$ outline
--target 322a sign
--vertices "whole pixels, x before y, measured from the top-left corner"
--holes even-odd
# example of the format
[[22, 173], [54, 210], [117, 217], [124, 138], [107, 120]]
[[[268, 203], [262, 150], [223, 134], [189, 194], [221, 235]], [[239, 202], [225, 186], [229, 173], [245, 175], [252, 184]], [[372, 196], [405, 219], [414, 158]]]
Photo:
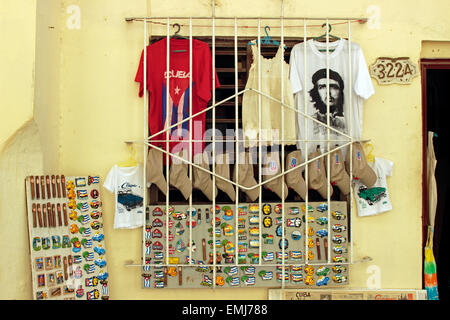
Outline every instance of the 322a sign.
[[413, 78], [418, 75], [418, 70], [417, 66], [412, 63], [409, 58], [405, 57], [394, 58], [384, 57], [379, 57], [370, 67], [370, 75], [377, 80], [379, 84], [410, 84]]

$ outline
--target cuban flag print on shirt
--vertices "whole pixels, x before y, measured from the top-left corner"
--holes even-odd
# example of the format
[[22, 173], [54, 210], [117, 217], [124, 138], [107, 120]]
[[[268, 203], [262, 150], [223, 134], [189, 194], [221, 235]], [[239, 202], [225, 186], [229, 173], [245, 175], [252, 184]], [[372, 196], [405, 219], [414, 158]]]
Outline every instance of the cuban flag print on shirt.
[[[189, 128], [189, 120], [179, 124], [183, 120], [189, 117], [189, 98], [190, 94], [189, 87], [189, 79], [175, 79], [178, 81], [173, 81], [171, 79], [169, 88], [168, 107], [167, 111], [167, 88], [165, 82], [163, 86], [162, 101], [162, 120], [164, 129], [165, 129], [177, 123], [179, 123], [178, 125], [170, 130], [170, 134], [175, 138], [186, 138]], [[168, 116], [166, 115], [168, 110]]]

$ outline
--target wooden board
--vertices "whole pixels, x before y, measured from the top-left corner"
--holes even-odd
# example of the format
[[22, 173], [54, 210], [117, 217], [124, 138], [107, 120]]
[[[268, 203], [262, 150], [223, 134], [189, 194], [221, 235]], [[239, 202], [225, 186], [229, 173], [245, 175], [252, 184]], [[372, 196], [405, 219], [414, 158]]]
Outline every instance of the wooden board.
[[[258, 204], [240, 204], [237, 211], [234, 205], [216, 205], [216, 224], [214, 229], [212, 209], [207, 205], [193, 205], [193, 216], [189, 215], [189, 205], [179, 205], [171, 207], [167, 216], [165, 206], [149, 206], [146, 214], [145, 247], [145, 261], [147, 265], [143, 267], [142, 282], [143, 288], [205, 288], [214, 287], [280, 287], [284, 275], [285, 287], [337, 287], [347, 285], [349, 280], [348, 268], [345, 264], [348, 260], [348, 229], [346, 215], [346, 202], [331, 201], [330, 206], [330, 219], [326, 202], [309, 202], [308, 227], [306, 223], [304, 202], [286, 203], [284, 230], [285, 247], [283, 262], [282, 237], [282, 216], [279, 203], [265, 203], [260, 215]], [[344, 219], [338, 220], [331, 213], [339, 211]], [[305, 251], [310, 256], [306, 265]], [[334, 240], [343, 242], [334, 244]], [[165, 237], [168, 229], [169, 237]], [[210, 216], [207, 220], [207, 210]], [[214, 239], [216, 248], [214, 253]], [[215, 228], [215, 240], [213, 234]]]
[[[49, 299], [53, 300], [72, 299], [92, 300], [97, 299], [108, 299], [109, 295], [104, 241], [101, 206], [101, 200], [99, 190], [99, 180], [97, 176], [75, 177], [66, 177], [62, 175], [49, 175], [45, 176], [28, 176], [25, 181], [26, 189], [28, 228], [30, 247], [30, 256], [32, 276], [33, 299], [38, 300]], [[84, 180], [84, 184], [76, 184]]]

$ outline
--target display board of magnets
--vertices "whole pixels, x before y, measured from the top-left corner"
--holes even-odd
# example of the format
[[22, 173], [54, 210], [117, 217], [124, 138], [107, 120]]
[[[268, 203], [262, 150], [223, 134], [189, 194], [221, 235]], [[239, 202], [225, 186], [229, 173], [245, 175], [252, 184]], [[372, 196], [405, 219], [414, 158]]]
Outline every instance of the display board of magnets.
[[165, 205], [147, 207], [144, 235], [144, 263], [142, 277], [142, 288], [210, 288], [233, 287], [280, 287], [284, 280], [284, 287], [336, 287], [347, 285], [349, 281], [348, 263], [348, 237], [347, 202], [330, 201], [330, 209], [327, 202], [310, 202], [307, 210], [304, 202], [285, 203], [284, 224], [282, 203], [266, 203], [261, 205], [252, 203], [240, 204], [237, 209], [235, 205], [216, 205], [214, 218], [213, 209], [207, 205], [192, 205], [192, 215], [188, 205], [169, 206], [167, 213]]
[[99, 176], [64, 177], [64, 175], [47, 175], [45, 176], [30, 176], [26, 178], [26, 190], [28, 229], [30, 244], [30, 253], [32, 276], [33, 298], [37, 300], [50, 299], [80, 299], [84, 300], [109, 299], [108, 274], [106, 264], [106, 250], [104, 240]]

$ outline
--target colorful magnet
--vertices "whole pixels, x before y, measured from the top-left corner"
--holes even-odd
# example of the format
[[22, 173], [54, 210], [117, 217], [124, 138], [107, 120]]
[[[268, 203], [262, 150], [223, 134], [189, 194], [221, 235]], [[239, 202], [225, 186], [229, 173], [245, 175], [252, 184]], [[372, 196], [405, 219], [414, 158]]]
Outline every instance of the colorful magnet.
[[282, 214], [282, 206], [281, 204], [277, 204], [276, 206], [275, 204], [274, 211], [274, 212], [278, 214]]
[[99, 183], [99, 177], [97, 176], [88, 176], [88, 185]]
[[296, 230], [297, 231], [293, 231], [291, 235], [291, 238], [294, 240], [300, 240], [302, 235], [301, 232]]
[[250, 205], [249, 206], [249, 213], [258, 214], [259, 212], [259, 205], [257, 204], [252, 204]]
[[85, 187], [86, 185], [86, 179], [83, 177], [79, 178], [75, 178], [75, 186], [78, 187]]
[[346, 267], [343, 265], [335, 265], [331, 267], [332, 271], [335, 273], [340, 274], [345, 272], [346, 271]]
[[346, 238], [340, 235], [334, 235], [332, 239], [333, 243], [339, 244], [344, 243], [346, 242]]
[[[195, 228], [196, 224], [197, 226], [197, 222], [196, 220], [192, 220], [192, 228]], [[190, 223], [189, 218], [186, 222], [186, 225], [189, 229]]]
[[77, 253], [81, 251], [81, 243], [80, 241], [77, 241], [73, 242], [72, 252], [73, 251], [75, 253]]
[[333, 231], [336, 232], [342, 232], [346, 230], [346, 227], [340, 224], [334, 224], [332, 227]]
[[225, 253], [231, 255], [229, 254], [234, 254], [234, 245], [231, 241], [227, 241], [225, 245], [224, 246]]
[[41, 249], [41, 244], [40, 246], [41, 240], [41, 238], [39, 237], [34, 237], [33, 240], [33, 250], [36, 251], [40, 251]]
[[300, 227], [302, 223], [301, 219], [297, 217], [295, 218], [290, 218], [286, 220], [286, 226], [289, 227]]
[[93, 243], [93, 240], [91, 239], [82, 239], [81, 242], [81, 246], [82, 244], [83, 248], [87, 249], [92, 247]]
[[92, 200], [90, 204], [91, 208], [96, 209], [100, 207], [101, 203], [97, 200]]
[[273, 244], [273, 240], [274, 236], [270, 234], [263, 234], [262, 237], [264, 240], [264, 244]]
[[94, 254], [93, 252], [85, 251], [82, 254], [83, 258], [87, 261], [91, 261], [94, 260]]
[[175, 226], [176, 229], [175, 230], [177, 236], [181, 236], [185, 231], [181, 223], [179, 221]]
[[333, 211], [332, 214], [333, 218], [337, 220], [344, 220], [346, 218], [345, 214], [341, 213], [343, 212], [337, 211]]
[[291, 282], [294, 283], [298, 283], [303, 281], [303, 276], [302, 274], [292, 273], [290, 275]]
[[252, 236], [259, 236], [259, 228], [257, 227], [250, 227], [249, 230], [249, 234]]
[[247, 206], [239, 206], [238, 209], [238, 216], [242, 216], [247, 215], [247, 208], [248, 210]]
[[91, 212], [90, 215], [92, 219], [99, 219], [100, 216], [102, 216], [102, 212], [100, 211], [95, 210]]
[[96, 232], [96, 233], [92, 238], [92, 240], [100, 242], [104, 239], [104, 235], [98, 232]]
[[81, 203], [81, 202], [77, 204], [77, 209], [81, 211], [82, 212], [88, 211], [89, 210], [89, 206], [88, 202]]
[[249, 224], [252, 225], [259, 225], [259, 216], [255, 215], [253, 215], [249, 217]]
[[152, 223], [152, 227], [154, 227], [158, 228], [163, 226], [163, 221], [157, 218], [153, 220]]
[[262, 252], [262, 255], [263, 261], [268, 262], [269, 262], [273, 261], [274, 257], [274, 253], [272, 252]]
[[317, 231], [316, 234], [318, 236], [322, 238], [328, 236], [328, 232], [327, 229], [321, 229]]
[[288, 240], [286, 239], [285, 238], [283, 242], [283, 239], [280, 239], [279, 244], [279, 248], [282, 249], [283, 249], [283, 246], [285, 250], [287, 249], [289, 244], [288, 245]]
[[347, 259], [346, 258], [341, 256], [342, 255], [336, 255], [338, 256], [334, 256], [332, 259], [333, 262], [336, 263], [341, 263], [346, 262]]
[[42, 237], [41, 240], [42, 245], [42, 249], [47, 250], [51, 247], [50, 238], [48, 237]]
[[106, 251], [103, 247], [99, 246], [97, 246], [93, 249], [99, 256], [103, 256], [104, 255]]
[[330, 279], [329, 277], [325, 276], [320, 276], [317, 280], [316, 285], [318, 286], [322, 286], [327, 285]]
[[328, 218], [326, 217], [320, 217], [316, 219], [316, 223], [320, 225], [324, 225], [328, 223]]
[[91, 197], [91, 198], [96, 199], [99, 197], [99, 193], [98, 190], [94, 189], [93, 190], [92, 189], [90, 193]]
[[52, 238], [52, 248], [55, 249], [59, 249], [61, 246], [61, 237], [58, 235], [53, 235]]
[[264, 215], [268, 215], [271, 214], [272, 210], [271, 205], [269, 204], [264, 204], [263, 207], [263, 213]]
[[221, 227], [223, 231], [223, 235], [226, 236], [232, 236], [234, 235], [234, 231], [233, 227], [230, 224], [224, 223], [220, 225], [222, 226]]
[[276, 229], [276, 235], [280, 237], [282, 236], [282, 225], [278, 225]]
[[162, 232], [158, 229], [154, 229], [152, 232], [152, 238], [162, 238]]
[[272, 225], [272, 218], [268, 216], [266, 216], [265, 218], [264, 216], [263, 223], [264, 227], [266, 228], [270, 228]]
[[[192, 217], [195, 217], [197, 213], [197, 211], [194, 207], [192, 210]], [[191, 216], [189, 209], [187, 209], [186, 212], [187, 216]]]
[[317, 269], [316, 274], [318, 276], [327, 276], [330, 271], [330, 269], [329, 268], [325, 266], [322, 266]]
[[81, 200], [88, 198], [88, 194], [87, 190], [83, 189], [79, 190], [77, 190], [77, 197], [80, 201]]
[[295, 215], [299, 214], [299, 208], [297, 207], [290, 207], [289, 210], [289, 214], [291, 215]]
[[318, 210], [316, 211], [323, 212], [325, 211], [328, 210], [328, 206], [327, 203], [322, 203], [318, 205], [316, 209]]
[[223, 219], [227, 221], [231, 220], [231, 218], [232, 220], [234, 215], [232, 210], [230, 206], [225, 206], [221, 209], [224, 211]]
[[180, 252], [180, 253], [184, 252], [184, 251], [186, 248], [186, 246], [182, 239], [180, 239], [176, 242], [175, 247], [176, 251]]
[[152, 211], [152, 215], [155, 216], [162, 216], [163, 214], [163, 210], [162, 212], [161, 208], [157, 207]]
[[290, 251], [290, 253], [289, 254], [291, 259], [295, 261], [299, 261], [302, 260], [303, 256], [302, 252], [300, 251]]
[[94, 221], [91, 223], [91, 227], [93, 230], [97, 230], [99, 229], [104, 225], [98, 221]]

